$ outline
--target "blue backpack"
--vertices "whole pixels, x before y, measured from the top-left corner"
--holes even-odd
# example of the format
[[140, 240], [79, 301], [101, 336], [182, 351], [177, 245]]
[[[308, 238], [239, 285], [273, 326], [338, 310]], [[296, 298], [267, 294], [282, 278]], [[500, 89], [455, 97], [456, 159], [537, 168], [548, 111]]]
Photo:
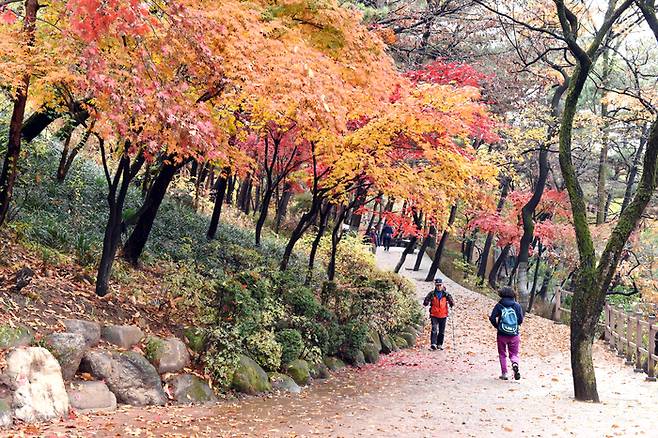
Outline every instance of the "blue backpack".
[[513, 336], [518, 335], [518, 320], [517, 315], [513, 307], [503, 307], [501, 313], [499, 325], [499, 330], [504, 334]]

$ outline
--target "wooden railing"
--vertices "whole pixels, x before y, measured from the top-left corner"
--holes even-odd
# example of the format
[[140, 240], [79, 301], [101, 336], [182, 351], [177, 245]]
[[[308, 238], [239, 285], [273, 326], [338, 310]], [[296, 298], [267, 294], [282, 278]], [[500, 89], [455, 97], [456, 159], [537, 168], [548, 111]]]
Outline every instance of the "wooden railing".
[[658, 359], [658, 341], [657, 337], [658, 329], [655, 316], [649, 316], [644, 318], [642, 312], [627, 312], [620, 308], [615, 308], [607, 303], [604, 308], [605, 328], [605, 339], [613, 351], [617, 351], [618, 357], [625, 357], [627, 365], [634, 365], [634, 372], [646, 372], [648, 381], [656, 381], [655, 368]]
[[573, 293], [562, 289], [557, 287], [555, 294], [555, 304], [553, 310], [552, 318], [554, 321], [561, 322], [562, 320], [562, 312], [566, 312], [570, 314], [571, 312], [570, 308], [563, 307], [563, 303], [562, 302], [565, 297], [572, 297]]
[[[645, 372], [649, 381], [656, 381], [655, 367], [658, 362], [658, 326], [655, 316], [644, 316], [642, 312], [628, 312], [619, 307], [615, 307], [606, 302], [604, 309], [604, 338], [612, 350], [617, 352], [618, 356], [626, 359], [626, 364], [634, 366], [634, 372]], [[555, 295], [555, 303], [553, 309], [553, 321], [562, 322], [562, 312], [572, 313], [570, 308], [564, 307], [563, 301], [565, 297], [572, 297], [574, 293], [558, 288]]]

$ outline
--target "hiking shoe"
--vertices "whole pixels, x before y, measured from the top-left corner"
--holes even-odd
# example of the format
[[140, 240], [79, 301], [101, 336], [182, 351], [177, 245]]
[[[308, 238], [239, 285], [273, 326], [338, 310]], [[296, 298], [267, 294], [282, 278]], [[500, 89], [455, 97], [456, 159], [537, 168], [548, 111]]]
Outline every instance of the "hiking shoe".
[[507, 374], [503, 373], [500, 377], [499, 375], [499, 379], [502, 380], [508, 380], [508, 378]]
[[436, 345], [432, 344], [430, 348], [430, 350], [435, 350], [437, 349]]
[[439, 345], [437, 346], [438, 350], [443, 350], [444, 349], [443, 345]]
[[514, 373], [514, 378], [515, 380], [519, 380], [521, 377], [519, 370], [519, 367], [517, 363], [513, 363], [512, 366]]

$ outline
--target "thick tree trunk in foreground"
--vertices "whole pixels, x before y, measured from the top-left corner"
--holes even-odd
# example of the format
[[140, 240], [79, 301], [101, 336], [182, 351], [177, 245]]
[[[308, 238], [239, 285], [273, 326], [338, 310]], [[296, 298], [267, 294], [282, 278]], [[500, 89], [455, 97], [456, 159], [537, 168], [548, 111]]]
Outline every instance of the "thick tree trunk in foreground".
[[439, 268], [440, 263], [447, 240], [449, 236], [449, 229], [454, 223], [456, 217], [457, 209], [457, 205], [452, 205], [448, 222], [447, 227], [443, 232], [435, 253], [434, 259], [431, 265], [425, 280], [429, 282], [433, 280]]
[[[7, 218], [8, 213], [15, 183], [18, 173], [18, 161], [20, 156], [21, 146], [21, 135], [27, 102], [30, 82], [30, 74], [25, 74], [21, 81], [21, 87], [17, 89], [10, 122], [7, 149], [2, 169], [0, 173], [0, 227], [3, 225]], [[25, 15], [23, 21], [23, 30], [27, 38], [27, 44], [32, 47], [34, 40], [35, 26], [39, 5], [37, 0], [25, 0]]]

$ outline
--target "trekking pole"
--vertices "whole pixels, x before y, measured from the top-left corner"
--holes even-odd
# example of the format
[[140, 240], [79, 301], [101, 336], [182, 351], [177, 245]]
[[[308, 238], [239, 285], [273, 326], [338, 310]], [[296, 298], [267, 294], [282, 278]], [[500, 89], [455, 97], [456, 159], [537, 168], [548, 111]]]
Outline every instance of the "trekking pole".
[[454, 318], [454, 308], [453, 310], [453, 314], [450, 315], [451, 324], [452, 328], [453, 346], [453, 347], [456, 351], [455, 331]]

